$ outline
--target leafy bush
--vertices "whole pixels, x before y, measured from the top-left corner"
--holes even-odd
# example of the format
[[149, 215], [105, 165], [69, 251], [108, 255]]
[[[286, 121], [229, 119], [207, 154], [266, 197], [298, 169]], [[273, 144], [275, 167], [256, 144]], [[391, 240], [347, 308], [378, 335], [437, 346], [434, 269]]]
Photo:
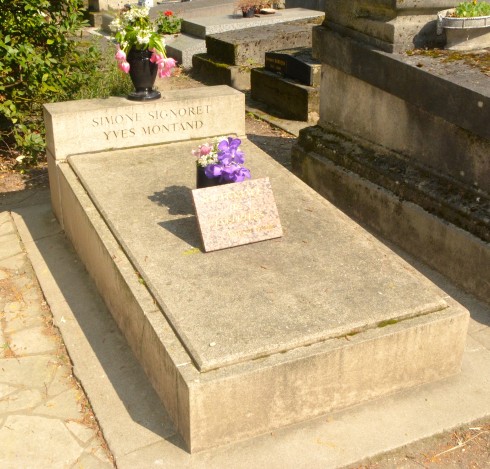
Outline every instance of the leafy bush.
[[100, 58], [100, 52], [94, 46], [80, 47], [80, 41], [75, 36], [85, 24], [83, 17], [82, 0], [0, 0], [0, 143], [5, 151], [6, 147], [15, 158], [25, 166], [36, 163], [38, 157], [44, 150], [44, 127], [42, 119], [42, 104], [48, 102], [68, 100], [76, 96], [83, 84], [88, 82]]
[[79, 88], [73, 91], [70, 99], [74, 100], [85, 99], [106, 98], [112, 96], [125, 96], [134, 91], [134, 87], [128, 74], [121, 73], [115, 63], [114, 57], [116, 52], [116, 48], [114, 44], [101, 37], [94, 36], [87, 40], [78, 43], [81, 50], [87, 50], [93, 48], [97, 51], [99, 58], [97, 62], [88, 75], [87, 78]]

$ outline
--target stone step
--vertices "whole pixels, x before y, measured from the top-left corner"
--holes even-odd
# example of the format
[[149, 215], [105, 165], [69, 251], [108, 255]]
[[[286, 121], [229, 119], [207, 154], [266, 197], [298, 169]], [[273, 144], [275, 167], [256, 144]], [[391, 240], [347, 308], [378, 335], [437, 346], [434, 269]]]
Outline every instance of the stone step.
[[251, 86], [251, 79], [250, 70], [242, 66], [230, 65], [216, 62], [207, 54], [197, 54], [192, 57], [192, 74], [200, 79], [199, 80], [208, 85], [227, 85], [238, 90], [243, 91], [249, 90]]
[[167, 39], [166, 50], [168, 57], [174, 58], [180, 66], [187, 70], [192, 68], [192, 59], [194, 55], [204, 53], [206, 52], [206, 41], [203, 39], [185, 34], [179, 34], [177, 37], [173, 37], [169, 42]]

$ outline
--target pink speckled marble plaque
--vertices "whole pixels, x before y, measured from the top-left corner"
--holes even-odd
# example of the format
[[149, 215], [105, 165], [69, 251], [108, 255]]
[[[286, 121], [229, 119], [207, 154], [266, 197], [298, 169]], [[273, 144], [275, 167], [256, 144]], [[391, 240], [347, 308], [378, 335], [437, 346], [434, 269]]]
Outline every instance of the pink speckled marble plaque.
[[193, 190], [192, 194], [205, 251], [207, 252], [279, 237], [283, 234], [281, 225], [269, 178], [262, 178], [249, 181]]

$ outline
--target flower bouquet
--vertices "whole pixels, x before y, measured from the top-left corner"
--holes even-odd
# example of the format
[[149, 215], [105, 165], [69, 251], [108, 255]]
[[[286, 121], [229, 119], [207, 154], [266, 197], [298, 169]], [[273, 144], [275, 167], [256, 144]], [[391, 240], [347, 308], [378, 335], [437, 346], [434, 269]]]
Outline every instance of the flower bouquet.
[[197, 158], [196, 162], [197, 166], [197, 188], [206, 187], [223, 184], [243, 181], [247, 178], [251, 177], [249, 169], [243, 166], [244, 160], [244, 154], [240, 149], [241, 139], [232, 137], [220, 137], [215, 139], [212, 144], [205, 143], [192, 152]]
[[129, 73], [137, 92], [127, 97], [134, 100], [146, 100], [159, 98], [161, 93], [151, 90], [157, 74], [161, 78], [170, 76], [176, 64], [176, 60], [167, 57], [163, 38], [155, 31], [155, 27], [149, 17], [149, 8], [134, 6], [121, 12], [120, 16], [111, 22], [110, 27], [115, 34], [115, 38], [117, 42], [117, 51], [115, 56], [119, 69], [126, 73]]

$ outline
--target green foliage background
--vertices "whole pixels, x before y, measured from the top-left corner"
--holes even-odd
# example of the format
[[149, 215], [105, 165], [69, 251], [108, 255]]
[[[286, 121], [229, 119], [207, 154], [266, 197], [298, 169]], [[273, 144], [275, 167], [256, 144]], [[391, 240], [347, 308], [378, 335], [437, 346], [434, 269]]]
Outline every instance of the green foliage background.
[[[42, 105], [49, 102], [107, 96], [121, 88], [129, 88], [126, 82], [117, 83], [105, 76], [109, 62], [112, 67], [114, 62], [104, 57], [98, 42], [82, 36], [82, 28], [88, 26], [84, 19], [83, 0], [0, 0], [0, 150], [14, 158], [24, 167], [35, 164], [44, 151], [45, 145], [42, 115]], [[115, 78], [117, 73], [116, 66], [108, 70]], [[113, 48], [108, 44], [106, 54], [113, 55]]]

